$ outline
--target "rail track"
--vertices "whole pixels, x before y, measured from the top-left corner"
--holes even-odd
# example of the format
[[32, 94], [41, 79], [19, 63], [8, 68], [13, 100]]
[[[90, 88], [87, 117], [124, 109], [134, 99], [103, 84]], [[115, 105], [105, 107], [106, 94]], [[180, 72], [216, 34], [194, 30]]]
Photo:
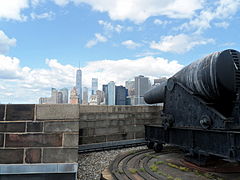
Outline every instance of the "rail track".
[[104, 170], [101, 175], [101, 180], [164, 180], [168, 179], [173, 180], [206, 180], [210, 179], [215, 180], [220, 180], [233, 179], [228, 177], [226, 179], [224, 175], [215, 173], [205, 172], [200, 171], [186, 167], [181, 162], [183, 157], [183, 153], [179, 149], [172, 147], [167, 147], [160, 153], [156, 153], [152, 150], [147, 149], [129, 152], [127, 153], [121, 154], [111, 163], [109, 167]]

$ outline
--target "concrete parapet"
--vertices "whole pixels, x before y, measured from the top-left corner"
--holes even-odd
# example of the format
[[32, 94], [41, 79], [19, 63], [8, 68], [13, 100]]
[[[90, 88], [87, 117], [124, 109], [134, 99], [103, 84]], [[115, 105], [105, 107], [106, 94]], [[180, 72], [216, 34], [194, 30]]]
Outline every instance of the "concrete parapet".
[[38, 104], [40, 105], [36, 105], [36, 119], [39, 120], [61, 120], [74, 119], [78, 119], [79, 117], [79, 105], [75, 104]]

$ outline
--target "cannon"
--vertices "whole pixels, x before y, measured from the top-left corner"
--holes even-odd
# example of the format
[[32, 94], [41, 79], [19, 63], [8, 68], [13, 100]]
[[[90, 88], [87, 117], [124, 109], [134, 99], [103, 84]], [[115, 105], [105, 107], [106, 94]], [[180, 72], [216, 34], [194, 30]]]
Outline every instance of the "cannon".
[[149, 104], [159, 103], [163, 103], [162, 122], [160, 125], [145, 125], [145, 137], [148, 143], [148, 147], [153, 149], [157, 152], [162, 151], [162, 145], [166, 143], [176, 145], [183, 148], [188, 154], [189, 159], [198, 165], [202, 165], [206, 164], [206, 157], [215, 156], [240, 162], [240, 72], [240, 53], [234, 49], [230, 49], [219, 52], [216, 52], [196, 61], [185, 67], [170, 78], [165, 82], [145, 93], [144, 98], [145, 102]]

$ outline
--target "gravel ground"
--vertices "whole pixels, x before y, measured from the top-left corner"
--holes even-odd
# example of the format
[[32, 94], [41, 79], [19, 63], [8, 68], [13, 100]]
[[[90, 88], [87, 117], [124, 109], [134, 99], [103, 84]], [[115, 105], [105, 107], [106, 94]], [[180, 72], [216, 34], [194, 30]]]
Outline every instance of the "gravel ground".
[[78, 166], [78, 179], [81, 180], [99, 180], [100, 178], [101, 173], [105, 168], [109, 166], [110, 162], [115, 159], [118, 154], [123, 153], [128, 151], [144, 149], [148, 148], [145, 146], [139, 146], [141, 147], [136, 147], [120, 149], [114, 150], [97, 152], [89, 153], [85, 153], [79, 154]]

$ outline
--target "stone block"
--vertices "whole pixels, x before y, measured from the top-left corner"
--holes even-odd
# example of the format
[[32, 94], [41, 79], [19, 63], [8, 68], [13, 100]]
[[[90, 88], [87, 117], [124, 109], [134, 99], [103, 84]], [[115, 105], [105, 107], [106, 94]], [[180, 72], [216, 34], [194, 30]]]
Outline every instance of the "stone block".
[[23, 149], [0, 149], [0, 164], [17, 164], [21, 163], [21, 164], [23, 163], [23, 159], [24, 151]]
[[79, 139], [79, 145], [84, 144], [88, 144], [95, 143], [95, 137], [93, 136], [80, 136]]
[[80, 128], [79, 131], [79, 136], [88, 136], [88, 128], [82, 129], [84, 128]]
[[6, 114], [6, 120], [9, 121], [26, 120], [32, 120], [34, 119], [34, 115], [35, 105], [33, 104], [9, 104], [7, 105]]
[[119, 125], [119, 121], [117, 120], [110, 120], [109, 124], [110, 122], [109, 126], [118, 126]]
[[88, 136], [94, 136], [95, 134], [95, 128], [89, 128], [87, 129], [88, 133]]
[[112, 127], [110, 128], [96, 128], [95, 131], [95, 135], [98, 136], [104, 135], [115, 134], [120, 132], [118, 127]]
[[74, 134], [64, 134], [63, 142], [63, 146], [66, 147], [74, 147], [78, 148], [78, 145], [79, 137], [78, 133]]
[[78, 162], [78, 148], [44, 148], [43, 151], [43, 163], [74, 163]]
[[1, 122], [0, 125], [0, 132], [25, 132], [25, 127], [26, 123], [24, 122]]
[[44, 132], [78, 132], [79, 130], [79, 121], [45, 121], [44, 124]]
[[79, 119], [80, 121], [84, 121], [88, 120], [88, 114], [83, 113], [85, 114], [81, 113], [80, 114], [79, 118], [80, 117]]
[[90, 105], [92, 106], [86, 105], [80, 105], [80, 113], [101, 113], [108, 112], [108, 106], [104, 105], [99, 105], [101, 106], [97, 105], [98, 106]]
[[101, 127], [109, 127], [110, 125], [110, 120], [96, 120], [95, 126], [96, 128]]
[[0, 121], [3, 121], [4, 120], [5, 108], [6, 105], [0, 105]]
[[135, 137], [135, 133], [133, 132], [127, 132], [126, 137], [126, 139], [134, 139]]
[[145, 138], [145, 132], [143, 131], [139, 131], [135, 133], [135, 138]]
[[60, 120], [77, 119], [79, 119], [79, 105], [75, 104], [40, 104], [35, 106], [37, 106], [37, 111], [36, 116], [37, 114], [37, 120], [51, 120], [49, 119]]
[[109, 135], [106, 137], [106, 141], [115, 141], [126, 140], [126, 136], [127, 138], [126, 134], [111, 134], [113, 135]]
[[54, 133], [56, 134], [6, 134], [5, 146], [8, 147], [57, 147], [62, 146], [62, 134], [58, 134]]
[[106, 140], [106, 136], [104, 135], [102, 136], [95, 136], [94, 139], [94, 143], [99, 143], [108, 141]]
[[25, 162], [28, 163], [41, 163], [41, 149], [39, 148], [29, 148], [31, 149], [26, 149], [25, 154]]
[[43, 132], [43, 122], [27, 122], [27, 132]]
[[4, 143], [4, 134], [0, 134], [0, 147], [3, 147]]
[[88, 121], [88, 128], [95, 128], [96, 126], [96, 121]]
[[87, 128], [88, 127], [88, 123], [89, 122], [85, 121], [80, 120], [79, 124], [79, 128]]

